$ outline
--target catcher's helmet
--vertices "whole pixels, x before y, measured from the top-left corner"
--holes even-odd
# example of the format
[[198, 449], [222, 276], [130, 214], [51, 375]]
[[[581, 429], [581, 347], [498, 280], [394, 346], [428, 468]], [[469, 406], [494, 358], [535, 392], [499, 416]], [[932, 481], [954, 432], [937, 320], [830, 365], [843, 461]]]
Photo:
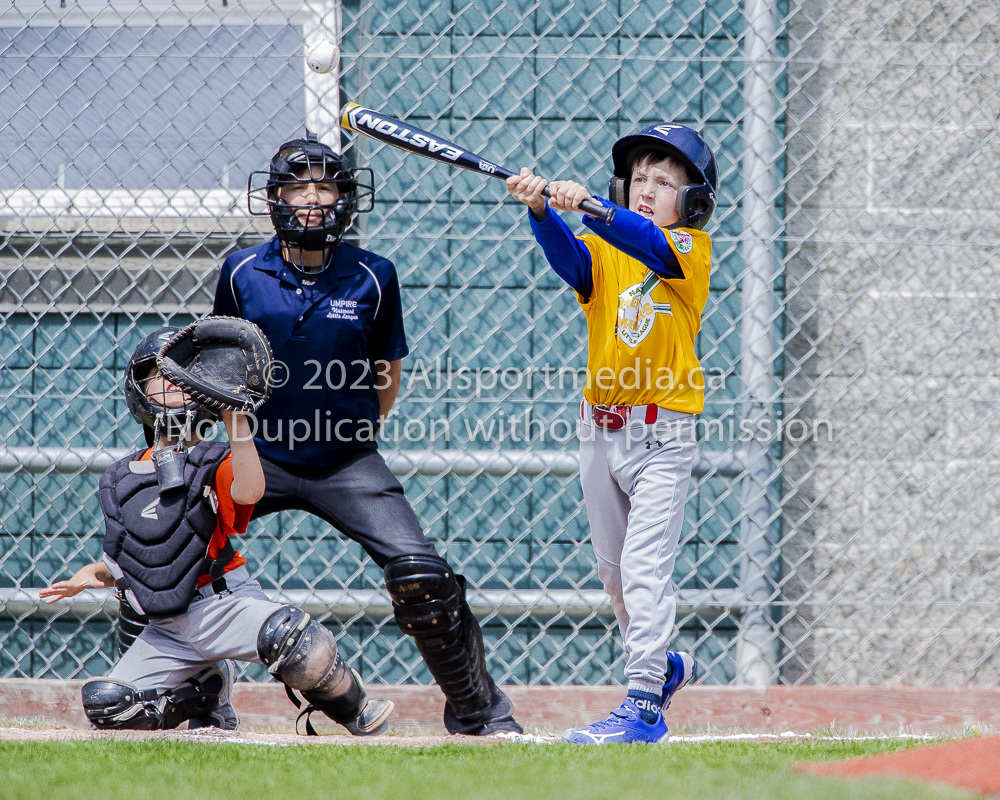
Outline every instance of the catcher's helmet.
[[145, 388], [151, 368], [155, 366], [158, 352], [172, 336], [180, 331], [178, 327], [164, 326], [143, 338], [131, 356], [126, 367], [124, 379], [125, 396], [128, 409], [133, 419], [144, 427], [147, 443], [152, 447], [154, 434], [158, 422], [168, 430], [181, 430], [188, 426], [194, 427], [202, 420], [217, 419], [211, 410], [192, 401], [183, 407], [169, 408], [148, 397]]
[[[248, 202], [251, 214], [270, 216], [279, 240], [283, 245], [308, 251], [319, 251], [336, 246], [351, 223], [354, 214], [371, 211], [374, 206], [373, 171], [367, 168], [352, 168], [347, 158], [320, 141], [315, 134], [306, 130], [306, 137], [285, 142], [272, 158], [268, 170], [252, 172], [248, 182]], [[341, 195], [333, 204], [301, 206], [292, 206], [278, 195], [281, 187], [308, 182], [334, 182], [338, 187]], [[323, 223], [313, 226], [303, 226], [294, 213], [301, 208], [318, 209], [323, 212]], [[266, 211], [254, 210], [254, 199], [266, 204]]]
[[718, 173], [715, 158], [709, 146], [697, 132], [683, 125], [672, 123], [659, 123], [618, 139], [612, 148], [614, 172], [609, 185], [609, 199], [618, 205], [628, 208], [631, 177], [630, 154], [638, 147], [645, 146], [662, 150], [665, 156], [672, 156], [683, 162], [692, 176], [696, 176], [696, 182], [678, 187], [676, 210], [683, 226], [704, 229], [712, 215], [717, 204], [718, 186]]

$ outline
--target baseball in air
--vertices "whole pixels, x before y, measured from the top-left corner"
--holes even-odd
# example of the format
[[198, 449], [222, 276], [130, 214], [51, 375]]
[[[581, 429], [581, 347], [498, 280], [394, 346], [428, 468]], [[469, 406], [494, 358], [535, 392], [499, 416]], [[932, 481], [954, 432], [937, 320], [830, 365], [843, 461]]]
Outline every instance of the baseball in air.
[[314, 72], [322, 74], [329, 73], [333, 68], [339, 55], [339, 47], [326, 39], [323, 39], [316, 42], [309, 47], [306, 56], [306, 62], [309, 68]]

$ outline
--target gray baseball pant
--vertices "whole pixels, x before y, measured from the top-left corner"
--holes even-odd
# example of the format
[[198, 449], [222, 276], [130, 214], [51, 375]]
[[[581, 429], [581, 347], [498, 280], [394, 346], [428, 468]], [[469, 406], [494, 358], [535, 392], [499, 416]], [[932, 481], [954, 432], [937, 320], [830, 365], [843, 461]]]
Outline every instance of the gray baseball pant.
[[245, 566], [226, 573], [225, 577], [229, 590], [217, 596], [210, 585], [199, 590], [187, 611], [171, 617], [154, 618], [113, 668], [109, 677], [132, 683], [140, 690], [155, 689], [161, 692], [176, 688], [206, 667], [226, 659], [260, 663], [256, 645], [258, 633], [265, 620], [283, 605], [269, 601], [257, 581], [251, 580]]
[[584, 403], [580, 432], [580, 462], [582, 487], [600, 579], [613, 605], [628, 656], [625, 671], [629, 689], [661, 694], [667, 667], [667, 653], [675, 624], [676, 606], [672, 577], [696, 448], [693, 415], [660, 408], [656, 424], [632, 420], [621, 430], [609, 431], [594, 425], [589, 404]]

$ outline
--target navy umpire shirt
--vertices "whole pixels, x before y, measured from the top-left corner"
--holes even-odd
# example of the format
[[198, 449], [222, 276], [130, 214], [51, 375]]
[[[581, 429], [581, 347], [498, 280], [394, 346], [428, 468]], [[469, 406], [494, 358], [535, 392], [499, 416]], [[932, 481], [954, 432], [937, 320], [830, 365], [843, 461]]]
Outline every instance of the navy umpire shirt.
[[212, 313], [245, 318], [258, 324], [268, 338], [276, 361], [273, 393], [256, 415], [255, 441], [260, 454], [271, 460], [303, 468], [322, 469], [333, 465], [340, 451], [358, 441], [371, 441], [378, 428], [379, 405], [375, 387], [387, 381], [372, 369], [387, 375], [387, 366], [374, 363], [400, 360], [409, 353], [404, 332], [398, 279], [393, 263], [376, 254], [341, 242], [335, 249], [333, 262], [319, 275], [303, 275], [283, 261], [277, 236], [267, 243], [231, 254], [222, 265]]

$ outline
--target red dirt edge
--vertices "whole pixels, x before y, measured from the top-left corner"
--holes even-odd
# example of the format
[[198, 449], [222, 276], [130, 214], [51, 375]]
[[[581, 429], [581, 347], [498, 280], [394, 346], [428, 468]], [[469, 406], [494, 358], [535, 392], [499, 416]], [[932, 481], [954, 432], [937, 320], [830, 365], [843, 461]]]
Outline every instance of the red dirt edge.
[[[801, 733], [828, 730], [853, 735], [877, 733], [942, 734], [963, 732], [975, 727], [991, 731], [1000, 730], [1000, 688], [928, 687], [775, 686], [760, 688], [740, 686], [686, 686], [674, 699], [666, 718], [672, 731], [781, 733], [791, 731]], [[625, 696], [625, 686], [566, 686], [503, 686], [514, 703], [517, 721], [535, 731], [557, 731], [603, 718]], [[0, 678], [0, 718], [32, 719], [58, 725], [90, 730], [80, 702], [81, 680]], [[368, 685], [369, 694], [396, 702], [392, 725], [398, 729], [417, 730], [436, 735], [445, 733], [442, 721], [443, 695], [435, 685]], [[296, 714], [279, 683], [236, 683], [233, 702], [241, 718], [241, 728], [251, 730], [293, 731]]]
[[913, 748], [902, 751], [827, 763], [802, 762], [795, 766], [796, 772], [830, 776], [853, 777], [880, 775], [891, 775], [943, 783], [986, 794], [1000, 794], [1000, 736], [967, 739]]

